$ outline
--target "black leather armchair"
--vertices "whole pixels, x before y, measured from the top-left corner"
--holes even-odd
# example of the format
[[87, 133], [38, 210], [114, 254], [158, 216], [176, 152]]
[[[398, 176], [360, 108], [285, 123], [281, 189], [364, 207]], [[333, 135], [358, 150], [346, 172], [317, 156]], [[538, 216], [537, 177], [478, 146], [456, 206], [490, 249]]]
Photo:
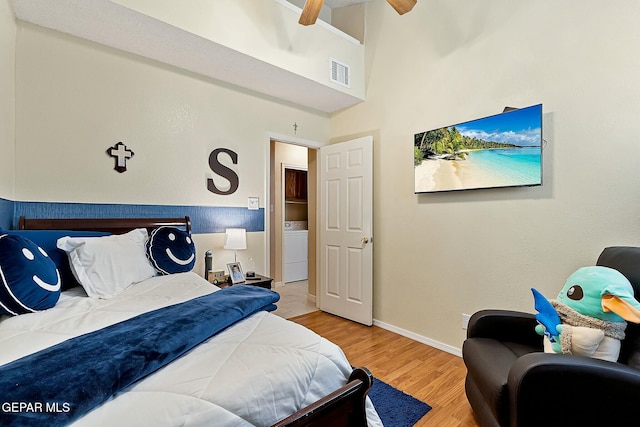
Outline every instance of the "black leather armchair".
[[[534, 331], [536, 323], [534, 314], [500, 310], [484, 310], [474, 314], [470, 320], [462, 352], [467, 371], [465, 386], [467, 397], [481, 426], [632, 426], [640, 425], [640, 370], [627, 365], [640, 367], [640, 325], [628, 324], [618, 363], [571, 355], [547, 354], [543, 352], [542, 338]], [[596, 264], [614, 268], [628, 277], [634, 289], [637, 300], [640, 295], [640, 247], [608, 247], [601, 254]]]

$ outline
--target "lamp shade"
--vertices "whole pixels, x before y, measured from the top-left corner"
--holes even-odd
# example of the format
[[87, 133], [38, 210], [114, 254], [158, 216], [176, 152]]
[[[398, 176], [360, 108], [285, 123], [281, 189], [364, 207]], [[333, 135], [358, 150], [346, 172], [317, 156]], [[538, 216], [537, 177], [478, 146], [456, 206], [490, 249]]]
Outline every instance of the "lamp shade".
[[243, 250], [247, 249], [246, 236], [246, 229], [242, 228], [227, 228], [225, 232], [226, 238], [225, 240], [224, 249]]

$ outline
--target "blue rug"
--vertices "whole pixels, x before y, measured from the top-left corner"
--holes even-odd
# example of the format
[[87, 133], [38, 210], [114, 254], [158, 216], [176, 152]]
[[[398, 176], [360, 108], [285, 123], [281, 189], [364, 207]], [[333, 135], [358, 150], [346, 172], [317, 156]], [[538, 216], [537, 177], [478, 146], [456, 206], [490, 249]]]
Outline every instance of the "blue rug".
[[385, 427], [408, 427], [412, 426], [425, 415], [428, 411], [432, 409], [429, 405], [399, 390], [380, 380], [374, 378], [374, 382], [372, 387], [368, 394], [372, 401]]

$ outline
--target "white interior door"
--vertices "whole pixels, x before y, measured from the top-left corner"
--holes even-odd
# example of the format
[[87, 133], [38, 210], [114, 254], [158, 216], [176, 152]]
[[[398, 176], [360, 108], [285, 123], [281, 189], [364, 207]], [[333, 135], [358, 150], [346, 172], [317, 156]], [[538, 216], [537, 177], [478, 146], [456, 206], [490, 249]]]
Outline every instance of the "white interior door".
[[372, 257], [373, 253], [372, 234], [373, 163], [373, 138], [370, 136], [345, 142], [321, 147], [319, 160], [320, 180], [319, 256], [320, 260], [319, 273], [320, 284], [319, 289], [320, 309], [327, 312], [367, 325], [372, 325]]

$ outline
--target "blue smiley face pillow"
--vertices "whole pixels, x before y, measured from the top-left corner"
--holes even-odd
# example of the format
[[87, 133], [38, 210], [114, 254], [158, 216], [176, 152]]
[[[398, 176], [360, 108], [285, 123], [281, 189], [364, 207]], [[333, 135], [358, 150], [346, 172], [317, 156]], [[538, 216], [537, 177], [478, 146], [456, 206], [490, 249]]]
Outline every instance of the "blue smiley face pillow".
[[148, 258], [159, 273], [165, 275], [191, 271], [195, 264], [195, 245], [189, 233], [174, 227], [166, 226], [162, 226], [152, 231], [146, 243], [146, 250]]
[[59, 298], [61, 289], [61, 282], [59, 273], [54, 263], [44, 250], [28, 239], [16, 235], [2, 234], [0, 238], [0, 314], [19, 315], [48, 309], [54, 307]]

